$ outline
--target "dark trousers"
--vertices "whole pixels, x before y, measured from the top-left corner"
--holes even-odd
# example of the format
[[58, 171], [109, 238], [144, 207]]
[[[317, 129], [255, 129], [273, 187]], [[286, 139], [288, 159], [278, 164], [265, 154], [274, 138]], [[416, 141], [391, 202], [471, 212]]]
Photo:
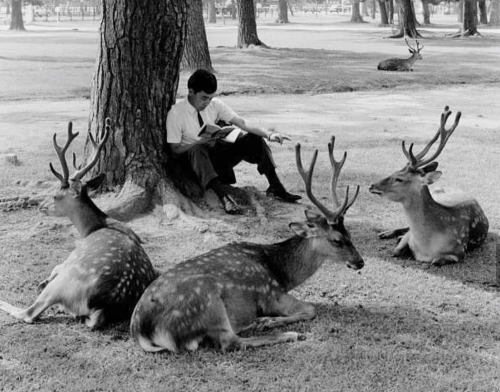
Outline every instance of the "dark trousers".
[[275, 166], [272, 154], [266, 142], [260, 137], [249, 133], [239, 137], [234, 143], [227, 142], [217, 139], [212, 140], [205, 144], [198, 144], [194, 145], [185, 153], [180, 158], [189, 165], [195, 173], [204, 189], [207, 189], [207, 185], [214, 179], [218, 177], [221, 182], [227, 184], [234, 184], [236, 180], [233, 168], [242, 161], [257, 164], [257, 169], [260, 174], [266, 174], [275, 170]]

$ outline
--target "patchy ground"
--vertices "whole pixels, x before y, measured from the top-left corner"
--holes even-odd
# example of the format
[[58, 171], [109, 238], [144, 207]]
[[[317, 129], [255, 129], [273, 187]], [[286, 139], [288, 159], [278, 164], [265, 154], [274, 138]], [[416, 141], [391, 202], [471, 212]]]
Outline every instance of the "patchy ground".
[[[128, 325], [121, 324], [93, 334], [56, 309], [49, 310], [39, 323], [23, 325], [0, 312], [0, 386], [7, 391], [42, 390], [116, 390], [160, 390], [185, 391], [411, 391], [498, 390], [500, 363], [500, 299], [496, 290], [495, 246], [500, 232], [498, 169], [499, 165], [500, 119], [497, 74], [490, 74], [498, 57], [490, 42], [477, 49], [466, 43], [473, 53], [464, 55], [461, 47], [440, 42], [441, 49], [428, 44], [429, 57], [444, 64], [440, 53], [445, 52], [455, 59], [462, 57], [467, 67], [452, 63], [447, 75], [436, 77], [437, 64], [431, 73], [423, 61], [418, 71], [407, 75], [384, 74], [379, 77], [391, 79], [396, 88], [378, 88], [384, 83], [370, 67], [382, 54], [376, 53], [367, 60], [360, 43], [363, 35], [347, 28], [337, 34], [312, 22], [305, 28], [296, 25], [285, 34], [303, 47], [328, 34], [330, 55], [337, 53], [340, 38], [352, 43], [353, 52], [339, 57], [339, 68], [360, 86], [371, 84], [360, 91], [332, 93], [339, 84], [332, 81], [327, 94], [318, 94], [314, 86], [325, 86], [329, 80], [322, 65], [314, 73], [303, 56], [293, 68], [291, 59], [262, 67], [263, 78], [248, 76], [257, 87], [247, 88], [243, 83], [232, 91], [230, 81], [252, 74], [261, 51], [247, 51], [231, 57], [229, 47], [214, 48], [214, 62], [224, 81], [222, 90], [231, 95], [223, 99], [242, 115], [291, 135], [293, 141], [280, 146], [272, 144], [280, 174], [291, 191], [304, 195], [303, 204], [289, 205], [269, 200], [260, 192], [261, 214], [238, 217], [214, 215], [213, 219], [167, 221], [159, 210], [129, 223], [145, 241], [145, 248], [156, 266], [163, 271], [175, 263], [231, 241], [276, 242], [289, 236], [288, 222], [302, 219], [304, 210], [309, 204], [295, 167], [294, 144], [301, 143], [304, 162], [308, 162], [315, 148], [320, 150], [314, 183], [315, 194], [328, 203], [329, 164], [326, 145], [331, 135], [336, 135], [336, 156], [349, 152], [339, 186], [361, 184], [360, 196], [347, 215], [346, 224], [367, 266], [357, 274], [340, 264], [326, 263], [318, 274], [294, 292], [296, 296], [317, 305], [318, 319], [286, 328], [306, 334], [306, 341], [225, 355], [204, 349], [193, 355], [143, 354], [128, 338]], [[70, 119], [82, 134], [75, 143], [74, 152], [81, 154], [88, 115], [89, 101], [78, 98], [85, 79], [61, 75], [73, 88], [70, 100], [51, 91], [47, 83], [41, 83], [33, 99], [24, 83], [19, 90], [8, 84], [15, 101], [0, 94], [0, 206], [15, 205], [15, 209], [0, 211], [0, 298], [24, 307], [34, 300], [37, 283], [69, 254], [78, 235], [67, 220], [41, 216], [34, 208], [17, 208], [14, 198], [40, 199], [54, 183], [47, 164], [58, 161], [50, 143], [53, 132], [64, 135]], [[390, 257], [395, 241], [378, 241], [376, 233], [405, 224], [400, 207], [368, 193], [368, 185], [403, 166], [402, 139], [421, 146], [435, 133], [445, 104], [454, 112], [462, 110], [462, 121], [439, 159], [443, 175], [438, 184], [461, 188], [476, 196], [491, 222], [490, 236], [483, 247], [467, 256], [465, 263], [440, 269]], [[267, 187], [253, 166], [241, 164], [237, 170], [238, 186], [249, 186], [261, 192]], [[34, 64], [56, 64], [20, 56], [14, 62], [0, 59], [1, 71], [14, 72], [13, 62], [36, 72]], [[231, 26], [208, 29], [214, 46], [227, 45], [233, 40]], [[392, 55], [393, 45], [369, 37], [385, 55]], [[447, 82], [418, 85], [418, 77], [431, 76]], [[275, 26], [268, 27], [276, 36], [260, 34], [265, 42], [282, 39]], [[8, 164], [3, 156], [16, 153], [19, 165]], [[361, 64], [361, 71], [348, 70], [347, 62]], [[302, 89], [300, 94], [290, 94], [287, 85]], [[91, 65], [85, 60], [81, 71], [90, 73]], [[470, 82], [471, 75], [482, 77], [480, 84]], [[110, 195], [95, 200], [104, 207]], [[278, 72], [286, 73], [288, 78], [272, 78]], [[83, 49], [83, 59], [91, 58]]]

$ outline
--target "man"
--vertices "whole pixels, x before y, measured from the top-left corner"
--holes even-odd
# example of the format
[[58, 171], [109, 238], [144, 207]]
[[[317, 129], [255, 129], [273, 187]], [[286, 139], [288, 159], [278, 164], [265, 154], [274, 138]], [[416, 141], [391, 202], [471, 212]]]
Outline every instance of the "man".
[[[184, 100], [175, 104], [167, 114], [167, 140], [173, 154], [186, 162], [192, 168], [204, 189], [212, 189], [221, 201], [226, 212], [230, 214], [239, 214], [243, 213], [242, 209], [227, 192], [223, 184], [234, 184], [236, 181], [233, 168], [243, 160], [257, 165], [258, 172], [266, 176], [269, 182], [269, 187], [265, 193], [269, 196], [287, 202], [295, 202], [302, 197], [288, 193], [277, 176], [271, 152], [264, 139], [282, 144], [284, 140], [291, 140], [288, 136], [250, 124], [220, 100], [214, 97], [217, 89], [217, 79], [213, 73], [201, 69], [194, 72], [188, 80], [188, 97]], [[224, 136], [221, 131], [219, 137], [199, 137], [201, 127], [206, 124], [214, 125], [219, 122], [229, 123], [245, 131], [233, 142], [224, 141]]]

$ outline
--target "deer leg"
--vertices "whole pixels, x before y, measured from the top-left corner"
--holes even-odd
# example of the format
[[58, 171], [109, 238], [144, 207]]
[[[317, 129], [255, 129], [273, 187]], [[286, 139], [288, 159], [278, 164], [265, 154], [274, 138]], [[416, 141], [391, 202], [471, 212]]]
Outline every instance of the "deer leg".
[[279, 316], [273, 317], [261, 317], [256, 319], [248, 326], [242, 329], [242, 331], [253, 330], [260, 330], [278, 327], [293, 323], [314, 319], [316, 316], [316, 312], [314, 306], [305, 302], [301, 301], [290, 295], [285, 293], [281, 293], [275, 296], [277, 297], [263, 310], [267, 314], [276, 314]]
[[104, 313], [102, 309], [96, 309], [91, 311], [89, 316], [85, 320], [85, 324], [92, 330], [99, 328], [104, 323], [105, 319]]
[[409, 246], [410, 233], [409, 231], [404, 235], [402, 236], [400, 240], [393, 253], [394, 258], [395, 257], [403, 257], [412, 254], [411, 250]]
[[409, 231], [409, 227], [404, 227], [406, 228], [399, 228], [394, 230], [390, 230], [379, 233], [378, 237], [381, 239], [389, 239], [397, 237], [399, 237], [405, 234]]
[[48, 283], [49, 283], [58, 275], [59, 271], [63, 266], [63, 264], [58, 264], [60, 265], [55, 266], [52, 271], [49, 277], [41, 282], [39, 284], [37, 287], [37, 292], [40, 293], [44, 290]]
[[463, 254], [461, 258], [460, 256], [455, 254], [446, 254], [448, 255], [443, 255], [435, 258], [431, 261], [431, 265], [438, 267], [440, 267], [449, 264], [454, 264], [463, 260]]
[[31, 305], [28, 309], [24, 309], [18, 308], [3, 301], [0, 301], [0, 309], [8, 313], [14, 317], [24, 322], [29, 323], [33, 323], [41, 313], [49, 307], [56, 303], [52, 298], [48, 298], [43, 292], [38, 298], [33, 305]]
[[255, 337], [241, 338], [235, 333], [231, 324], [222, 300], [218, 300], [213, 309], [215, 318], [211, 319], [216, 323], [211, 323], [207, 335], [221, 350], [226, 351], [245, 349], [248, 347], [257, 347], [299, 340], [303, 336], [298, 333], [292, 332], [281, 333], [259, 337]]

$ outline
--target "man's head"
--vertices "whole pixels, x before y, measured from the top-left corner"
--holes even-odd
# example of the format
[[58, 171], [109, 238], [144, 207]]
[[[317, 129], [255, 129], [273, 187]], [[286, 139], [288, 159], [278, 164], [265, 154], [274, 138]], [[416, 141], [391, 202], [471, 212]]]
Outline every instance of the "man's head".
[[201, 111], [205, 109], [215, 95], [217, 88], [217, 80], [214, 74], [204, 69], [199, 69], [192, 74], [188, 81], [188, 99], [192, 106], [199, 111]]

